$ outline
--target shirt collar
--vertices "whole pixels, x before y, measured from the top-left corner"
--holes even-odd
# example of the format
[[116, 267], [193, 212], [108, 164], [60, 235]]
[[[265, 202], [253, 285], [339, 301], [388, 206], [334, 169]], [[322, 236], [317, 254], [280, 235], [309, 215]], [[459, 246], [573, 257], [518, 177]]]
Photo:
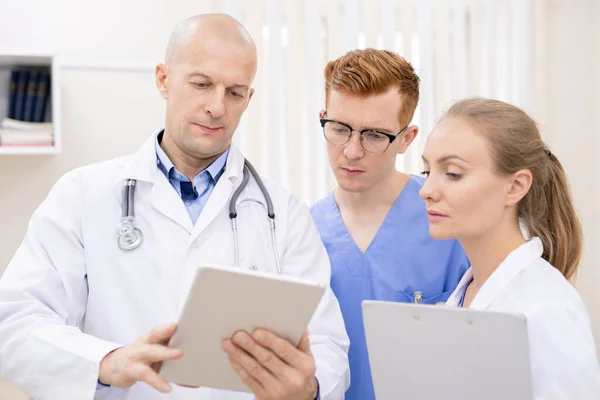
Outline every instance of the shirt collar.
[[164, 129], [156, 135], [155, 141], [155, 145], [157, 157], [157, 166], [165, 175], [168, 179], [171, 171], [174, 167], [174, 165], [169, 158], [160, 145], [164, 133]]
[[[157, 157], [157, 166], [165, 175], [170, 180], [172, 171], [176, 169], [168, 156], [160, 146], [164, 132], [164, 129], [156, 134], [155, 145]], [[228, 149], [207, 167], [197, 175], [195, 178], [203, 172], [207, 171], [211, 178], [216, 182], [224, 171], [230, 148], [226, 148]]]
[[227, 159], [229, 152], [229, 148], [227, 148], [225, 152], [221, 155], [214, 161], [205, 169], [210, 175], [215, 182], [219, 179], [220, 176], [224, 171]]
[[[543, 255], [543, 245], [539, 237], [532, 237], [532, 238], [511, 252], [494, 271], [482, 286], [470, 305], [470, 308], [479, 309], [487, 309], [494, 300], [502, 293], [512, 280], [535, 261]], [[447, 301], [447, 305], [457, 306], [460, 299], [461, 293], [473, 278], [472, 266], [466, 272], [453, 293]]]

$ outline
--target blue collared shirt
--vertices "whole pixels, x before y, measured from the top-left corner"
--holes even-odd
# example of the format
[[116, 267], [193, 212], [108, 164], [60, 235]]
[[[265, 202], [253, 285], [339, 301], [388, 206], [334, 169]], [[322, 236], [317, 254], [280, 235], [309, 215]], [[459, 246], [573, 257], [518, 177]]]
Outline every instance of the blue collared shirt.
[[229, 148], [211, 164], [195, 176], [192, 183], [188, 177], [176, 169], [174, 165], [160, 145], [162, 138], [163, 130], [157, 135], [155, 143], [157, 158], [157, 166], [165, 175], [168, 179], [171, 185], [177, 192], [184, 203], [192, 221], [195, 224], [211, 193], [220, 177], [224, 172], [227, 159], [229, 152]]

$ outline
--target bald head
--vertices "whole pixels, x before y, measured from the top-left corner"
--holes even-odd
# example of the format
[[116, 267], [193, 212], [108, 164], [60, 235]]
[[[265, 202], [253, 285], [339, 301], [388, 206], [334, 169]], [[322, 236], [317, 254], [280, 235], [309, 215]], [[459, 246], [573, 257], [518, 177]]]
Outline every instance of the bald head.
[[[191, 167], [185, 172], [188, 177], [193, 177], [229, 147], [240, 120], [254, 93], [252, 85], [257, 65], [257, 53], [255, 44], [247, 31], [237, 20], [226, 14], [205, 14], [188, 18], [177, 25], [170, 38], [166, 51], [164, 64], [160, 63], [156, 65], [156, 83], [160, 94], [166, 101], [165, 127], [162, 145], [170, 158], [173, 154], [180, 155], [179, 162]], [[174, 162], [178, 169], [181, 166]]]
[[252, 38], [249, 33], [241, 23], [228, 14], [216, 14], [203, 14], [190, 17], [184, 20], [177, 25], [173, 31], [166, 49], [165, 60], [166, 64], [172, 64], [177, 63], [184, 53], [186, 48], [196, 40], [215, 43], [225, 49], [232, 45], [237, 50], [244, 50], [249, 52], [256, 61], [256, 47]]

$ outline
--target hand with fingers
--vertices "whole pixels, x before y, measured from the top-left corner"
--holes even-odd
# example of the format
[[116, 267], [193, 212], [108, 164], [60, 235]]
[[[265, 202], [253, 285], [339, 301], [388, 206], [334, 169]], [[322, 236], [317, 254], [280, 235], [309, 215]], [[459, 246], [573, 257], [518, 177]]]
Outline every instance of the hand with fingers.
[[232, 338], [223, 342], [223, 349], [228, 355], [230, 363], [242, 380], [252, 391], [259, 400], [315, 400], [318, 395], [318, 383], [315, 377], [315, 361], [310, 349], [307, 331], [303, 336], [297, 348], [286, 340], [268, 331], [260, 329], [250, 335], [243, 331], [236, 332]]
[[171, 388], [168, 382], [158, 374], [161, 363], [166, 360], [178, 359], [183, 354], [181, 350], [168, 347], [166, 345], [176, 330], [176, 324], [158, 326], [141, 336], [133, 343], [117, 349], [106, 355], [100, 363], [99, 380], [100, 384], [115, 386], [121, 388], [127, 388], [139, 381], [143, 381], [161, 392], [169, 392]]

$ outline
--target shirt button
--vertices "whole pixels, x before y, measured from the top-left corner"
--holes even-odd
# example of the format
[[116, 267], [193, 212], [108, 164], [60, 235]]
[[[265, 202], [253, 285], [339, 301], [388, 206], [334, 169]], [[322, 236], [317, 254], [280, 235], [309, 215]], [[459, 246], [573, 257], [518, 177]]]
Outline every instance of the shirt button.
[[186, 206], [190, 206], [191, 204], [191, 202], [187, 201], [185, 203]]

